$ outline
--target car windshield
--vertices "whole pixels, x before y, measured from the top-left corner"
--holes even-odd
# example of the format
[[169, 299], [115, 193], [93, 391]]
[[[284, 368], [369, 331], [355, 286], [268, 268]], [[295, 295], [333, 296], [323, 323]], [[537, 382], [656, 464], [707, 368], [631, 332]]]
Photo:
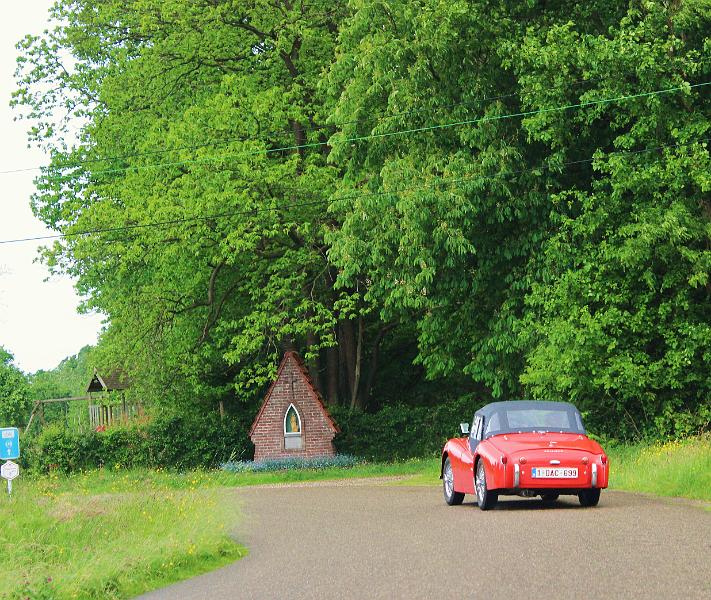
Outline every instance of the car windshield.
[[485, 437], [505, 433], [540, 431], [558, 431], [584, 434], [585, 432], [579, 412], [572, 405], [562, 404], [559, 408], [548, 403], [544, 406], [536, 407], [529, 404], [519, 407], [512, 404], [501, 408], [490, 415], [485, 426]]

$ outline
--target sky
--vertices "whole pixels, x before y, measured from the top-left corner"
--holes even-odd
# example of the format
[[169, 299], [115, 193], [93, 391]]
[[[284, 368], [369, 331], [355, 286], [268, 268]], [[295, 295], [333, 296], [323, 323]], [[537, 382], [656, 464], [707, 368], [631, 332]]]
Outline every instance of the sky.
[[[85, 345], [95, 343], [103, 319], [97, 314], [81, 315], [76, 312], [79, 301], [71, 279], [65, 276], [50, 276], [45, 266], [37, 262], [39, 241], [11, 244], [0, 244], [0, 345], [14, 355], [16, 365], [26, 372], [54, 368], [63, 358], [75, 354]], [[47, 27], [47, 12], [53, 0], [27, 0], [4, 12], [0, 24], [0, 171], [46, 165], [47, 159], [39, 149], [27, 147], [26, 133], [28, 121], [13, 121], [17, 111], [9, 108], [10, 94], [15, 89], [14, 76], [16, 54], [15, 43], [28, 33], [39, 34]], [[0, 240], [41, 235], [50, 233], [32, 213], [30, 203], [36, 171], [8, 174], [0, 173]]]

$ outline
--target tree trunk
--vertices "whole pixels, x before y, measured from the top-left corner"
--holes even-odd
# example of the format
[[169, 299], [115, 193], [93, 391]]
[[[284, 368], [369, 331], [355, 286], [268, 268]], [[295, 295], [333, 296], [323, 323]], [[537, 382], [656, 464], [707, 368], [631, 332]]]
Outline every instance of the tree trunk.
[[364, 408], [368, 405], [371, 393], [378, 367], [379, 353], [380, 346], [385, 335], [397, 325], [394, 322], [381, 327], [377, 335], [373, 344], [372, 354], [370, 359], [366, 383], [362, 390], [362, 397], [361, 404]]
[[339, 372], [339, 348], [336, 346], [326, 348], [327, 382], [327, 400], [329, 404], [334, 405], [338, 404]]
[[344, 319], [339, 322], [339, 356], [342, 372], [342, 390], [341, 397], [345, 403], [350, 399], [355, 379], [355, 344], [353, 328], [353, 322], [349, 319]]
[[351, 401], [350, 406], [352, 410], [354, 407], [362, 408], [361, 397], [359, 394], [359, 389], [361, 370], [363, 334], [364, 325], [362, 316], [360, 316], [358, 320], [358, 328], [357, 343], [355, 357], [354, 373], [351, 394]]
[[[309, 374], [314, 388], [323, 396], [323, 390], [320, 377], [320, 361], [318, 351], [317, 351], [315, 356], [309, 360], [308, 365]], [[306, 337], [307, 351], [312, 352], [318, 344], [318, 336], [312, 331], [308, 331]]]

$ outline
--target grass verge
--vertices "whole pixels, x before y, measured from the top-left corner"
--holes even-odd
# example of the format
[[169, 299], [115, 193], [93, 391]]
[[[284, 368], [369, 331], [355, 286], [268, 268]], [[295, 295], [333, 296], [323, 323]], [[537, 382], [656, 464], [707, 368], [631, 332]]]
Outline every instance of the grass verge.
[[306, 481], [334, 480], [379, 477], [408, 477], [407, 481], [429, 480], [433, 483], [439, 480], [439, 458], [430, 459], [413, 459], [396, 463], [361, 463], [348, 468], [334, 467], [318, 469], [298, 469], [268, 472], [256, 472], [234, 473], [218, 470], [198, 470], [182, 473], [163, 470], [101, 470], [65, 476], [55, 476], [52, 481], [57, 493], [70, 493], [77, 488], [90, 488], [93, 493], [119, 493], [129, 484], [139, 489], [144, 486], [173, 490], [222, 488], [291, 483]]
[[224, 565], [246, 555], [246, 550], [234, 542], [226, 532], [238, 519], [237, 508], [225, 489], [201, 489], [188, 483], [179, 488], [165, 485], [160, 478], [130, 473], [103, 475], [99, 472], [72, 477], [52, 476], [35, 479], [26, 477], [16, 480], [12, 497], [0, 495], [0, 560], [4, 567], [0, 572], [0, 598], [17, 599], [110, 599], [127, 598]]
[[[187, 472], [102, 470], [66, 476], [56, 475], [34, 479], [26, 476], [16, 481], [14, 497], [0, 496], [0, 562], [11, 567], [0, 570], [0, 598], [62, 599], [77, 598], [123, 599], [221, 566], [243, 556], [247, 551], [230, 539], [226, 530], [238, 519], [237, 508], [227, 488], [269, 484], [371, 477], [402, 477], [391, 485], [439, 485], [439, 457], [388, 464], [361, 464], [348, 468], [333, 468], [257, 473], [233, 473], [221, 471], [199, 471]], [[611, 472], [610, 488], [711, 501], [711, 435], [654, 445], [604, 445], [610, 456]]]
[[680, 497], [711, 501], [711, 434], [680, 441], [673, 441], [662, 444], [605, 445], [610, 457], [610, 488], [615, 489], [647, 493], [663, 496]]

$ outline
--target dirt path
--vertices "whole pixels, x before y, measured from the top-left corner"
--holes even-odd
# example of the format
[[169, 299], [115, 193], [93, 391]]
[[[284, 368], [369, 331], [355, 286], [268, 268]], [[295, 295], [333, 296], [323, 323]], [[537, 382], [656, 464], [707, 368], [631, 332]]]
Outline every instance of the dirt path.
[[269, 488], [244, 488], [234, 493], [244, 508], [245, 524], [236, 536], [251, 549], [249, 557], [222, 569], [144, 596], [150, 600], [199, 599], [385, 598], [389, 599], [450, 598], [505, 599], [528, 598], [711, 598], [711, 512], [686, 503], [664, 501], [645, 496], [606, 491], [596, 509], [581, 509], [575, 498], [564, 499], [552, 508], [543, 507], [538, 500], [503, 499], [496, 510], [483, 513], [467, 499], [461, 507], [447, 507], [438, 488], [394, 486], [364, 482], [346, 487], [334, 482], [328, 485]]

